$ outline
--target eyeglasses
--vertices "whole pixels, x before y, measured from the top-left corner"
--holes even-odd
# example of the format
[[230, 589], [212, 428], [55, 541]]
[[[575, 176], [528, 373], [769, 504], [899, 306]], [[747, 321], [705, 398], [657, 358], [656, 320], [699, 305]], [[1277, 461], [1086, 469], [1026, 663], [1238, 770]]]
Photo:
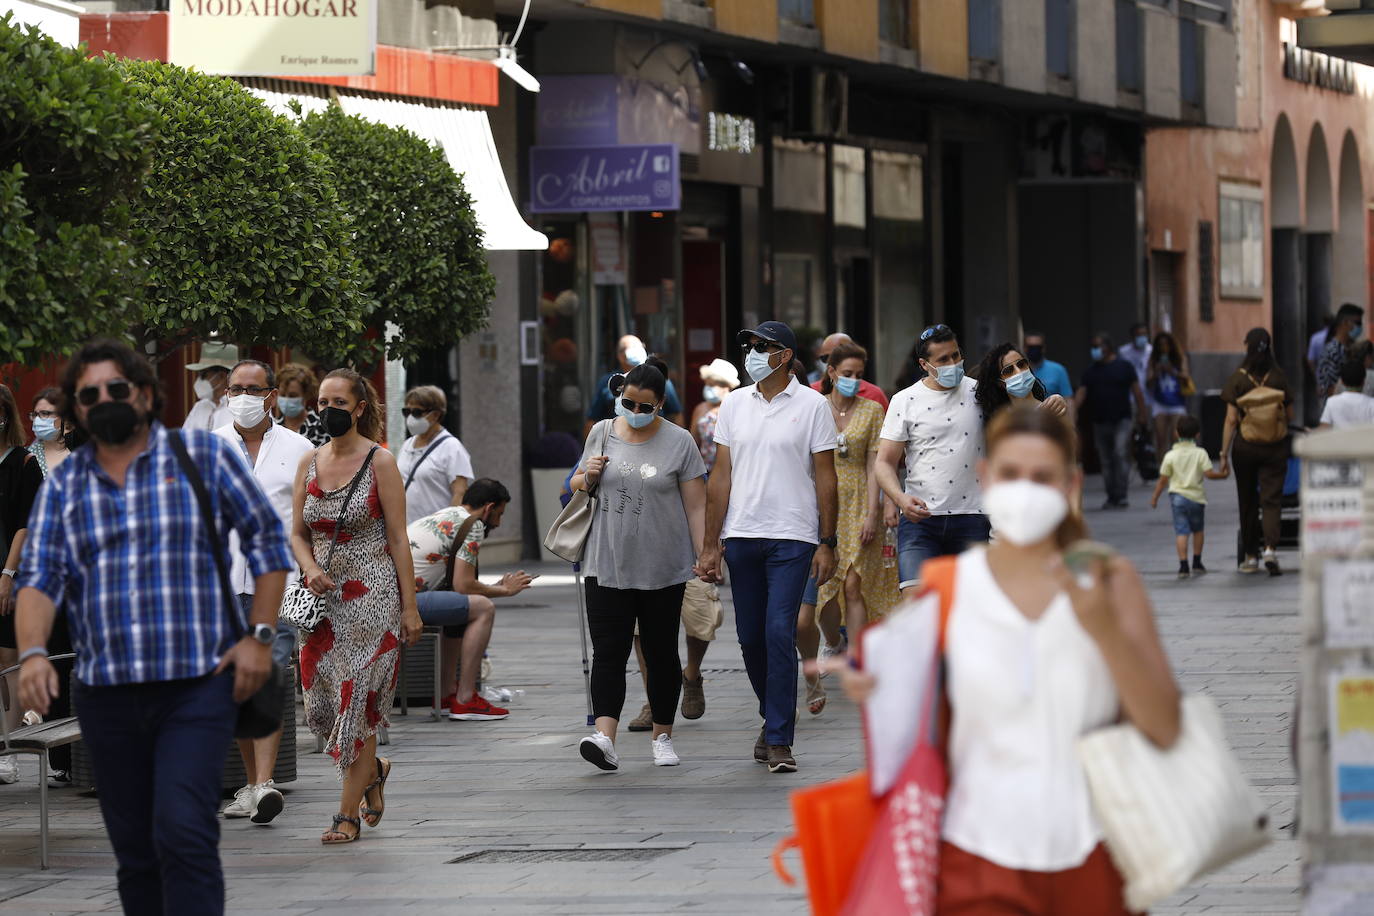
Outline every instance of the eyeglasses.
[[36, 418], [51, 419], [56, 419], [58, 416], [58, 412], [53, 410], [45, 410], [32, 411], [29, 415], [30, 422]]
[[230, 396], [235, 397], [247, 394], [256, 397], [265, 397], [275, 389], [271, 387], [253, 386], [232, 385], [227, 388], [227, 392]]
[[87, 407], [92, 406], [98, 402], [102, 387], [113, 401], [126, 401], [132, 396], [133, 384], [123, 379], [113, 379], [97, 384], [84, 387], [76, 393], [77, 400], [80, 405]]
[[950, 329], [946, 324], [936, 324], [925, 329], [921, 334], [919, 340], [925, 341], [929, 339], [938, 332], [943, 331], [949, 331]]
[[628, 411], [639, 414], [652, 414], [656, 412], [657, 408], [655, 404], [636, 402], [628, 398], [620, 398], [621, 405]]
[[435, 410], [431, 408], [409, 407], [401, 408], [401, 413], [404, 418], [417, 417], [421, 417]]
[[747, 342], [741, 345], [744, 351], [752, 350], [758, 353], [779, 352], [787, 348], [775, 342], [759, 339], [752, 342]]
[[1000, 375], [1004, 378], [1008, 378], [1021, 372], [1028, 371], [1030, 367], [1028, 362], [1025, 358], [1021, 358], [1012, 363], [1004, 365], [1000, 368]]

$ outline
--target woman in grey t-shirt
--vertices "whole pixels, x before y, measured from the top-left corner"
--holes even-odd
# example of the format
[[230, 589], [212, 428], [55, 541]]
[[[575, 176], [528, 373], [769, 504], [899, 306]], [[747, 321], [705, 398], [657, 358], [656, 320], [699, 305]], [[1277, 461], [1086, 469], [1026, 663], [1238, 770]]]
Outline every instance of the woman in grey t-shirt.
[[704, 536], [705, 467], [691, 434], [658, 416], [666, 392], [666, 375], [661, 363], [652, 360], [610, 380], [617, 418], [598, 422], [588, 437], [583, 458], [572, 480], [572, 490], [594, 488], [595, 512], [583, 563], [589, 628], [594, 650], [591, 684], [596, 732], [580, 742], [580, 755], [603, 770], [619, 769], [614, 741], [626, 694], [625, 670], [638, 623], [653, 717], [652, 746], [655, 766], [679, 764], [670, 736], [682, 683], [678, 636], [682, 599]]

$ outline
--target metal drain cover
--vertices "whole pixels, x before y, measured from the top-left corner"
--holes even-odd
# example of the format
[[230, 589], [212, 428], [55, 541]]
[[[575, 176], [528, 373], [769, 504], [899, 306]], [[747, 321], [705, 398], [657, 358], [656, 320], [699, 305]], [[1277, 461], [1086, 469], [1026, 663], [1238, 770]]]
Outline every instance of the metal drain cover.
[[527, 864], [553, 862], [601, 862], [624, 861], [650, 861], [679, 850], [684, 847], [633, 847], [596, 848], [577, 847], [561, 848], [490, 848], [466, 853], [450, 860], [445, 864]]

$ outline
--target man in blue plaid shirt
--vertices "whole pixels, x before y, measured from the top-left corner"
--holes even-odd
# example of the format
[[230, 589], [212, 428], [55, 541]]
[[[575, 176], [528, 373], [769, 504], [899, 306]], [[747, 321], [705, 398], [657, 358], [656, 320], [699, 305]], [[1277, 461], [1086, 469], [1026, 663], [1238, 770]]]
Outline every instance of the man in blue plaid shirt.
[[293, 565], [284, 528], [241, 455], [228, 443], [201, 430], [181, 433], [209, 494], [223, 544], [235, 529], [257, 586], [249, 622], [230, 616], [194, 490], [184, 475], [157, 415], [162, 406], [154, 371], [145, 359], [123, 343], [94, 340], [73, 357], [63, 373], [64, 413], [93, 439], [53, 473], [38, 495], [20, 568], [16, 628], [21, 655], [20, 702], [44, 714], [61, 687], [44, 649], [59, 607], [66, 613], [77, 655], [73, 700], [95, 773], [105, 825], [117, 858], [120, 897], [126, 914], [224, 913], [217, 813], [222, 774], [239, 704], [263, 686], [271, 670], [270, 650], [286, 573]]

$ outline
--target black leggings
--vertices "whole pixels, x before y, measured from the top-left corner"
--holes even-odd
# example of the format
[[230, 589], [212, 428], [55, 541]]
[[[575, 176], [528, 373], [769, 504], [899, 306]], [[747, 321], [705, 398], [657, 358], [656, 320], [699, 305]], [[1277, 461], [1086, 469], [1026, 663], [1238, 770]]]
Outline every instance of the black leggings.
[[626, 695], [626, 667], [632, 651], [635, 625], [638, 621], [642, 650], [645, 658], [649, 700], [655, 724], [673, 725], [682, 683], [681, 661], [678, 652], [678, 637], [685, 583], [656, 590], [613, 589], [599, 586], [594, 576], [584, 580], [589, 630], [593, 645], [591, 687], [594, 716], [620, 719]]

